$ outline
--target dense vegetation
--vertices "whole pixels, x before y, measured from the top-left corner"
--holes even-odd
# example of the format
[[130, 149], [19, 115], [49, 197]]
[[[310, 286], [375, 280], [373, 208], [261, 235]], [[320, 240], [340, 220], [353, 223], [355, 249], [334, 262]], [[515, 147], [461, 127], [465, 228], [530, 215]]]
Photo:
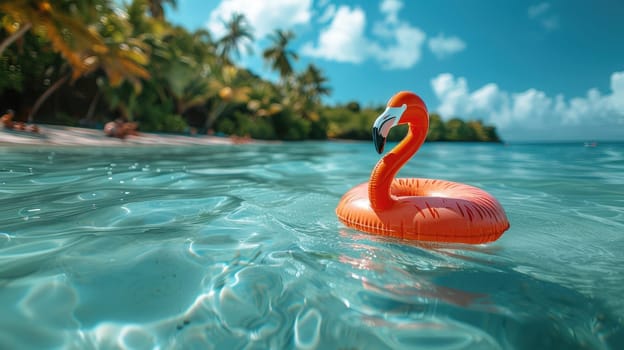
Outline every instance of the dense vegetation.
[[[164, 5], [176, 6], [176, 0], [134, 0], [125, 2], [121, 9], [113, 0], [12, 0], [0, 2], [0, 108], [17, 110], [18, 119], [33, 122], [98, 127], [108, 120], [119, 117], [138, 122], [142, 131], [203, 133], [212, 132], [264, 139], [292, 140], [338, 138], [369, 139], [372, 122], [383, 108], [361, 108], [356, 101], [340, 106], [324, 106], [321, 99], [331, 94], [327, 78], [319, 68], [310, 63], [303, 71], [295, 71], [292, 63], [299, 57], [289, 46], [295, 36], [291, 31], [276, 30], [270, 37], [271, 45], [260, 52], [267, 65], [279, 74], [279, 82], [271, 82], [234, 63], [244, 41], [255, 40], [252, 30], [243, 15], [234, 15], [226, 24], [227, 32], [223, 37], [215, 38], [206, 30], [190, 31], [166, 21]], [[443, 122], [438, 115], [432, 113], [429, 140], [464, 141], [499, 141], [495, 129], [478, 121], [467, 122], [456, 118]]]

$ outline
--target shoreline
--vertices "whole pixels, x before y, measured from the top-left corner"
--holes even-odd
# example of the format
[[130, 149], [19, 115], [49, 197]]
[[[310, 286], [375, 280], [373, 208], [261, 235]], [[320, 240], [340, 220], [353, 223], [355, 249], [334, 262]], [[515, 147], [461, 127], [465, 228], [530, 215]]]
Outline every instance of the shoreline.
[[[240, 143], [238, 139], [234, 138], [202, 135], [200, 136], [194, 136], [140, 132], [138, 136], [129, 136], [124, 139], [106, 136], [102, 130], [95, 129], [44, 124], [39, 126], [39, 133], [34, 133], [26, 131], [22, 131], [0, 128], [0, 146], [22, 145], [45, 146], [91, 146], [95, 147], [122, 146], [158, 146], [163, 145], [182, 146], [205, 145], [230, 145]], [[251, 140], [243, 140], [247, 143]]]
[[[138, 136], [130, 135], [124, 139], [106, 136], [103, 130], [89, 128], [42, 124], [38, 125], [40, 132], [36, 133], [7, 129], [0, 126], [0, 146], [73, 146], [96, 147], [162, 146], [192, 146], [215, 145], [230, 145], [248, 143], [279, 143], [283, 141], [267, 141], [236, 137], [199, 135], [195, 136], [174, 134], [140, 132]], [[623, 143], [619, 140], [551, 140], [547, 141], [535, 140], [515, 140], [517, 141], [493, 142], [504, 146], [513, 145], [529, 145], [534, 144], [538, 145], [567, 144], [579, 144], [588, 147], [595, 147], [602, 144]], [[339, 139], [328, 139], [328, 141], [349, 143], [366, 142], [365, 140]], [[440, 141], [429, 141], [426, 143], [438, 143], [461, 144], [466, 142]], [[465, 141], [470, 144], [476, 142]]]

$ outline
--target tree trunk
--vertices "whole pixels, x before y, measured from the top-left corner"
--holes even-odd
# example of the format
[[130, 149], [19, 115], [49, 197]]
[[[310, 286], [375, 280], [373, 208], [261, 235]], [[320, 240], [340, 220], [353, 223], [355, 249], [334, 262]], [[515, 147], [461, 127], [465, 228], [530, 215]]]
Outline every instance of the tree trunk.
[[223, 102], [218, 102], [218, 104], [209, 114], [206, 120], [205, 125], [206, 131], [209, 131], [212, 127], [217, 118], [223, 113], [227, 106], [227, 104]]
[[85, 118], [87, 121], [91, 121], [92, 118], [94, 114], [96, 107], [101, 95], [101, 90], [98, 90], [92, 101], [93, 102], [91, 102], [86, 115]]
[[0, 56], [2, 55], [4, 50], [14, 42], [25, 34], [32, 26], [33, 25], [29, 22], [23, 25], [20, 29], [3, 40], [3, 41], [0, 45]]
[[36, 114], [38, 110], [50, 95], [63, 85], [69, 78], [71, 74], [67, 74], [63, 76], [53, 84], [38, 98], [30, 112], [28, 116], [28, 123], [32, 123], [34, 119], [34, 115]]

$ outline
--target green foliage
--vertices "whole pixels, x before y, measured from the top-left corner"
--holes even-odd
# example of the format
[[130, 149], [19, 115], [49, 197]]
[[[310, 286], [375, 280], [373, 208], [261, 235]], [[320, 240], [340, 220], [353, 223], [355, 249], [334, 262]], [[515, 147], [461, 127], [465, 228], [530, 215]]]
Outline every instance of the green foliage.
[[491, 126], [484, 126], [480, 120], [473, 120], [466, 123], [473, 131], [474, 129], [475, 138], [480, 141], [493, 142], [501, 142], [496, 132], [495, 127]]
[[[326, 107], [322, 109], [322, 116], [327, 119], [327, 133], [329, 137], [363, 140], [367, 140], [371, 139], [371, 128], [374, 121], [384, 108], [368, 108], [360, 109], [358, 105], [354, 102], [350, 102], [344, 106], [331, 107]], [[429, 129], [427, 137], [427, 141], [469, 141], [500, 142], [494, 126], [484, 126], [481, 121], [470, 121], [466, 122], [458, 118], [454, 118], [446, 122], [444, 122], [439, 114], [431, 112], [429, 120]], [[387, 139], [393, 141], [397, 141], [403, 138], [407, 132], [407, 127], [404, 125], [400, 125], [391, 129]]]
[[183, 132], [188, 126], [184, 119], [179, 115], [174, 113], [173, 100], [168, 100], [160, 101], [157, 95], [148, 93], [151, 90], [145, 90], [146, 93], [139, 95], [131, 104], [131, 119], [138, 122], [142, 131], [151, 132]]
[[248, 125], [246, 129], [247, 133], [246, 133], [241, 136], [249, 136], [256, 139], [272, 140], [277, 138], [274, 128], [270, 120], [264, 119], [258, 119], [254, 120], [250, 119], [247, 115], [240, 115], [246, 121]]
[[390, 141], [399, 141], [404, 138], [407, 133], [408, 129], [407, 125], [398, 125], [393, 128], [390, 131], [387, 138]]
[[147, 117], [143, 118], [140, 124], [142, 131], [151, 132], [182, 132], [187, 129], [187, 125], [180, 115], [166, 114], [162, 114], [155, 118], [151, 117]]
[[240, 111], [236, 111], [231, 115], [221, 119], [216, 123], [215, 128], [217, 132], [229, 135], [234, 135], [244, 137], [250, 137], [256, 139], [272, 140], [276, 138], [275, 130], [271, 121], [269, 118], [257, 118], [253, 119], [249, 117], [249, 115]]
[[446, 141], [462, 141], [464, 142], [469, 141], [492, 142], [501, 142], [496, 132], [495, 127], [491, 126], [484, 126], [480, 120], [473, 120], [467, 121], [457, 118], [452, 118], [444, 124], [444, 130], [443, 137], [439, 140]]
[[[44, 84], [46, 79], [53, 80], [56, 78], [54, 70], [49, 68], [57, 66], [62, 62], [60, 55], [48, 49], [45, 49], [45, 40], [28, 32], [20, 41], [20, 45], [11, 45], [0, 57], [0, 97], [7, 91], [13, 91], [32, 96], [43, 92], [45, 88]], [[0, 38], [5, 35], [4, 31], [0, 28]], [[35, 95], [32, 100], [37, 97]]]
[[294, 33], [290, 31], [283, 31], [278, 29], [270, 36], [273, 46], [270, 47], [264, 50], [263, 55], [264, 60], [269, 64], [273, 70], [279, 72], [280, 76], [284, 79], [293, 73], [293, 68], [290, 60], [295, 60], [299, 59], [297, 53], [291, 50], [287, 49], [288, 44], [294, 39]]
[[355, 113], [356, 113], [360, 112], [361, 108], [359, 103], [356, 101], [352, 101], [348, 103], [347, 102], [346, 108], [351, 111]]
[[21, 92], [23, 85], [23, 76], [22, 65], [19, 64], [19, 61], [14, 59], [16, 57], [13, 57], [6, 55], [0, 57], [0, 91], [11, 89], [16, 90]]
[[[227, 61], [230, 59], [230, 54], [238, 58], [240, 55], [239, 45], [246, 40], [252, 40], [254, 39], [252, 31], [245, 16], [239, 13], [233, 13], [230, 20], [224, 23], [227, 28], [227, 32], [217, 43], [217, 49], [221, 58]], [[247, 52], [251, 52], [252, 49], [250, 45], [246, 45]]]
[[445, 127], [445, 141], [469, 141], [475, 139], [475, 134], [474, 130], [467, 125], [462, 119], [454, 118], [446, 122]]
[[367, 109], [358, 112], [350, 102], [347, 106], [328, 107], [321, 109], [321, 116], [326, 119], [328, 124], [327, 131], [328, 136], [332, 138], [341, 138], [363, 140], [371, 139], [371, 127], [378, 114], [375, 110]]
[[272, 116], [273, 125], [276, 133], [279, 139], [291, 141], [302, 140], [307, 139], [311, 129], [311, 122], [296, 115], [287, 110], [285, 110]]
[[429, 119], [429, 128], [427, 138], [428, 141], [440, 141], [444, 140], [445, 135], [446, 131], [445, 124], [442, 120], [440, 115], [435, 113], [431, 113]]
[[319, 140], [323, 140], [327, 139], [327, 135], [328, 121], [326, 118], [320, 117], [318, 120], [310, 122], [310, 127], [308, 135], [308, 139]]

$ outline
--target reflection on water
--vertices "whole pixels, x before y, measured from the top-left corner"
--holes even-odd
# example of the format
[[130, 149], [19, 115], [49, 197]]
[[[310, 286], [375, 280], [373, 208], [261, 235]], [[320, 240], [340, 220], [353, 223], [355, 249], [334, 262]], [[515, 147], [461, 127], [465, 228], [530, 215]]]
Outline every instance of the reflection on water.
[[498, 242], [483, 246], [448, 245], [399, 241], [360, 233], [340, 225], [333, 212], [339, 197], [354, 185], [367, 180], [377, 156], [368, 143], [295, 143], [285, 144], [176, 148], [94, 149], [0, 147], [0, 299], [0, 349], [79, 348], [306, 348], [420, 348], [424, 349], [447, 348], [622, 348], [624, 339], [621, 267], [624, 263], [624, 205], [624, 145], [601, 144], [591, 148], [575, 145], [511, 145], [429, 144], [401, 171], [401, 176], [442, 178], [480, 186], [495, 195], [505, 207], [512, 226]]

